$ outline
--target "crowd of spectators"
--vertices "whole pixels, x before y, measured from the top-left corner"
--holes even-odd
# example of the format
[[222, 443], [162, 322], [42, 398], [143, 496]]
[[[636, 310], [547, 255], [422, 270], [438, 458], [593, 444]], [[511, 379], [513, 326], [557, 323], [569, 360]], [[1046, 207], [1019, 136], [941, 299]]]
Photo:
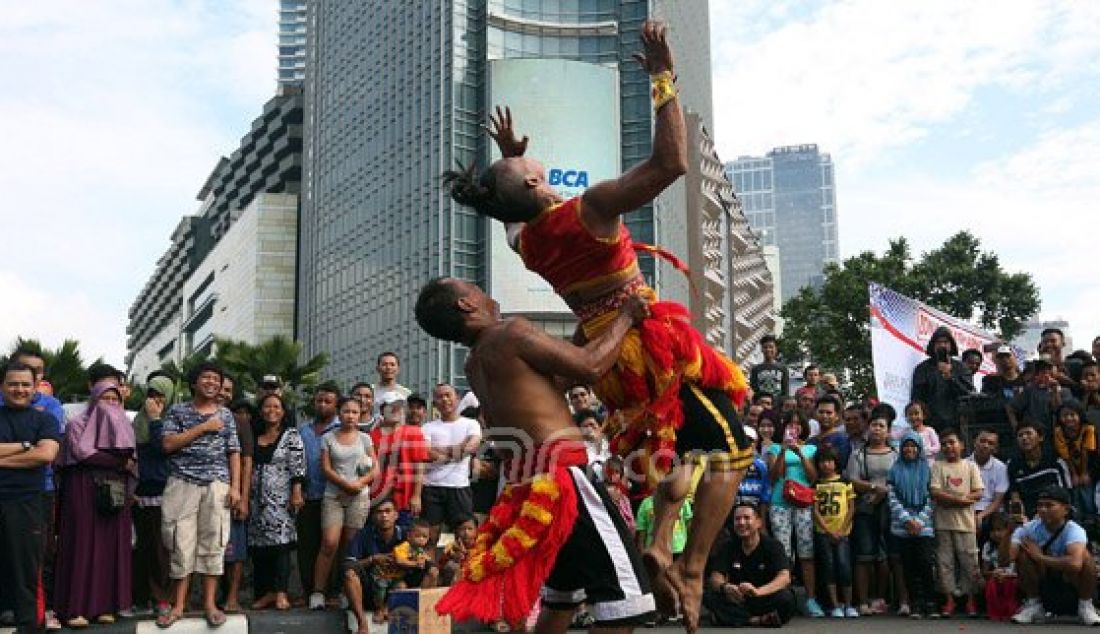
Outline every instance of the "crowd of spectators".
[[[0, 409], [0, 519], [1, 617], [25, 630], [87, 627], [137, 615], [151, 615], [167, 629], [190, 608], [190, 580], [198, 575], [201, 615], [215, 628], [249, 596], [251, 609], [349, 609], [366, 633], [368, 621], [385, 622], [387, 594], [394, 589], [447, 585], [462, 577], [462, 564], [499, 487], [502, 456], [478, 420], [477, 398], [440, 383], [426, 399], [398, 383], [400, 362], [393, 352], [378, 357], [378, 383], [359, 382], [345, 391], [331, 382], [315, 387], [305, 415], [286, 400], [279, 376], [265, 376], [255, 394], [242, 394], [235, 379], [210, 362], [196, 367], [182, 386], [159, 372], [145, 379], [143, 406], [127, 414], [127, 377], [107, 365], [92, 366], [87, 404], [65, 408], [40, 387], [46, 367], [37, 354], [20, 350], [3, 369]], [[1067, 611], [1087, 624], [1100, 624], [1092, 602], [1097, 579], [1088, 539], [1097, 529], [1096, 482], [1100, 466], [1095, 425], [1100, 422], [1100, 368], [1089, 354], [1062, 355], [1062, 333], [1044, 333], [1040, 357], [1021, 367], [1007, 345], [991, 350], [998, 372], [979, 378], [982, 353], [959, 351], [949, 330], [940, 329], [929, 340], [928, 359], [914, 369], [911, 401], [898, 412], [886, 403], [846, 401], [836, 376], [807, 365], [796, 389], [772, 336], [760, 342], [765, 361], [750, 372], [754, 394], [740, 414], [757, 453], [739, 488], [737, 502], [707, 566], [704, 606], [713, 624], [779, 626], [796, 616], [850, 618], [887, 614], [931, 618], [981, 614], [1028, 624]], [[590, 476], [603, 481], [640, 549], [653, 542], [653, 501], [628, 462], [610, 453], [607, 433], [614, 424], [588, 386], [574, 385], [565, 394], [588, 452]], [[1002, 409], [1010, 431], [964, 424], [963, 403], [976, 387]], [[672, 553], [681, 552], [694, 512], [689, 498], [672, 530]], [[575, 624], [589, 623], [582, 608]]]

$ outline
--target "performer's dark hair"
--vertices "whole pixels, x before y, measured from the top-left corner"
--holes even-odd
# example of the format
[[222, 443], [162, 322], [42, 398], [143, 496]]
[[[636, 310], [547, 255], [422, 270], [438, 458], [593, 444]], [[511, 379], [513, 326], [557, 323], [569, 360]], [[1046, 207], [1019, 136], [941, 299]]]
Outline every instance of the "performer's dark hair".
[[506, 201], [502, 195], [509, 184], [498, 182], [497, 171], [491, 167], [479, 175], [475, 163], [467, 167], [458, 162], [458, 170], [446, 170], [442, 175], [442, 185], [449, 193], [452, 199], [461, 204], [474, 208], [479, 214], [486, 215], [503, 222], [523, 222], [531, 218], [532, 211], [516, 201]]
[[461, 341], [464, 333], [464, 317], [455, 305], [460, 296], [452, 285], [444, 278], [435, 278], [427, 283], [420, 291], [415, 307], [415, 314], [417, 322], [423, 330], [433, 337], [455, 342]]

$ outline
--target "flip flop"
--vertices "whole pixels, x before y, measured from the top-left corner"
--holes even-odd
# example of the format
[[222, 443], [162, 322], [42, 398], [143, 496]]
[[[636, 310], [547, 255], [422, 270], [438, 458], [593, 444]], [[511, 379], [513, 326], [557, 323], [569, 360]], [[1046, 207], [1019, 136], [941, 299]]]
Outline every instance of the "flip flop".
[[205, 613], [205, 620], [210, 628], [218, 628], [225, 624], [227, 619], [225, 614], [220, 611]]
[[180, 613], [170, 612], [165, 613], [158, 616], [155, 622], [157, 627], [161, 629], [165, 629], [169, 628], [177, 622], [182, 616]]

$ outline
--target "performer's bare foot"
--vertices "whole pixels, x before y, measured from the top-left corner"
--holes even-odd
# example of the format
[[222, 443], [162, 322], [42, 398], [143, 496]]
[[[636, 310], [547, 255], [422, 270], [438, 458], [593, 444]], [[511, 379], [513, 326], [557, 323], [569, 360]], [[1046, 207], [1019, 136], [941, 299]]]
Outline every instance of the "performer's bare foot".
[[701, 574], [687, 572], [680, 562], [673, 562], [665, 571], [665, 578], [679, 600], [679, 606], [686, 634], [695, 634], [699, 625], [700, 611], [703, 589], [703, 579]]
[[650, 580], [658, 613], [667, 617], [674, 617], [677, 613], [677, 591], [671, 584], [666, 574], [670, 567], [671, 561], [670, 555], [651, 548], [642, 553], [642, 561]]

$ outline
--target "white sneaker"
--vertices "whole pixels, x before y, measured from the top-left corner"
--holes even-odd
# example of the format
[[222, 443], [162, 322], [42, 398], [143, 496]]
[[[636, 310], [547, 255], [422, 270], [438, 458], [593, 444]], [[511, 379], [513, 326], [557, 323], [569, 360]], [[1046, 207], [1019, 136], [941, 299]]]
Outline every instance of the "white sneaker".
[[1021, 608], [1011, 619], [1013, 623], [1020, 624], [1041, 623], [1045, 621], [1046, 617], [1046, 613], [1040, 599], [1031, 598], [1027, 600]]
[[309, 596], [308, 607], [311, 610], [323, 610], [325, 607], [325, 597], [323, 593], [315, 592]]
[[1094, 626], [1100, 625], [1100, 616], [1091, 600], [1090, 600], [1079, 603], [1078, 615], [1081, 625]]

